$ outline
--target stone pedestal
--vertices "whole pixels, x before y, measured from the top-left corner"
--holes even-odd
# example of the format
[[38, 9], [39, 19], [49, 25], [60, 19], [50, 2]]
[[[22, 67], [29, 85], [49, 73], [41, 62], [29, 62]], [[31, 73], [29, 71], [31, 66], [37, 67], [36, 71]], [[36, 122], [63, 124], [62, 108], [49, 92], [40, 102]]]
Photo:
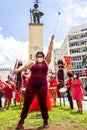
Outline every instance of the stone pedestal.
[[36, 52], [41, 51], [43, 51], [43, 24], [38, 24], [30, 23], [29, 26], [29, 60], [34, 59], [35, 59], [35, 56]]

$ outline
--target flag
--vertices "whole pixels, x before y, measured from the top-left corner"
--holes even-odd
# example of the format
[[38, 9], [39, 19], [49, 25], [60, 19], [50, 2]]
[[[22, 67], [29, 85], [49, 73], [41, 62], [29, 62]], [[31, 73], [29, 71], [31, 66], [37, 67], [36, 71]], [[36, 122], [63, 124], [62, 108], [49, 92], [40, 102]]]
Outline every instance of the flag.
[[68, 71], [71, 69], [71, 56], [64, 56], [65, 61], [65, 65]]

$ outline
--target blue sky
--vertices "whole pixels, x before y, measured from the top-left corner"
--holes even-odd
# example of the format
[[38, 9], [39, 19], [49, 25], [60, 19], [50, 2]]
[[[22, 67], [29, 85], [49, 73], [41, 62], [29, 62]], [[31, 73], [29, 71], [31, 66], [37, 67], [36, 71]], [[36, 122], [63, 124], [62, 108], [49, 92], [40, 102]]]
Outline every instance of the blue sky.
[[[29, 10], [33, 8], [34, 2], [34, 0], [0, 0], [0, 63], [3, 64], [8, 64], [8, 61], [14, 64], [15, 59], [18, 58], [23, 60], [23, 61], [27, 60], [28, 57], [26, 52], [27, 52], [29, 36], [29, 31], [30, 15]], [[87, 23], [87, 0], [44, 0], [40, 0], [39, 6], [39, 10], [43, 12], [44, 12], [44, 15], [41, 19], [41, 23], [45, 24], [44, 25], [44, 31], [43, 29], [44, 38], [44, 47], [45, 49], [48, 47], [49, 43], [50, 36], [53, 34], [55, 29], [56, 29], [55, 36], [55, 44], [54, 46], [59, 48], [64, 40], [65, 37], [71, 28], [73, 26], [74, 26]], [[59, 12], [62, 14], [58, 15], [58, 13]]]

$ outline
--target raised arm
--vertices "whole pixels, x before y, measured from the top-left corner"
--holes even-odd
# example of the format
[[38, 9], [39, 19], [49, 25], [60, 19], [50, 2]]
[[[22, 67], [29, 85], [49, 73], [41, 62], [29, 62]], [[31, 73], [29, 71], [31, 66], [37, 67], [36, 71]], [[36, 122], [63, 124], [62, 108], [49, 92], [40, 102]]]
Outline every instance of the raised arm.
[[14, 69], [14, 74], [16, 74], [22, 71], [24, 71], [31, 68], [34, 64], [34, 62], [33, 61], [29, 62], [29, 63], [18, 68], [16, 66]]
[[48, 46], [48, 51], [46, 56], [45, 59], [46, 60], [48, 64], [50, 64], [52, 56], [53, 45], [54, 35], [52, 35], [49, 47]]

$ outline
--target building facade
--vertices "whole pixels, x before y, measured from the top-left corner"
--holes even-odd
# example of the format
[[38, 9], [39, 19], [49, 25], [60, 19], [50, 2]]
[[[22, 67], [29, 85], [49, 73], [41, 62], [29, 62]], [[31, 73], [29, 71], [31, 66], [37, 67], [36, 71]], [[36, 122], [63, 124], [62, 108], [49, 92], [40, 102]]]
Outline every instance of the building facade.
[[0, 66], [0, 79], [5, 80], [3, 81], [7, 80], [7, 76], [10, 74], [11, 75], [13, 75], [13, 72], [11, 67]]
[[58, 59], [64, 59], [64, 56], [68, 56], [67, 55], [71, 56], [71, 65], [72, 63], [71, 71], [74, 72], [74, 71], [78, 73], [79, 73], [79, 75], [83, 81], [85, 86], [87, 83], [87, 79], [82, 73], [83, 67], [86, 72], [87, 70], [87, 63], [84, 63], [83, 65], [83, 60], [84, 58], [87, 54], [87, 48], [86, 50], [87, 46], [87, 24], [84, 24], [82, 25], [72, 27], [65, 39], [59, 51], [59, 55]]

